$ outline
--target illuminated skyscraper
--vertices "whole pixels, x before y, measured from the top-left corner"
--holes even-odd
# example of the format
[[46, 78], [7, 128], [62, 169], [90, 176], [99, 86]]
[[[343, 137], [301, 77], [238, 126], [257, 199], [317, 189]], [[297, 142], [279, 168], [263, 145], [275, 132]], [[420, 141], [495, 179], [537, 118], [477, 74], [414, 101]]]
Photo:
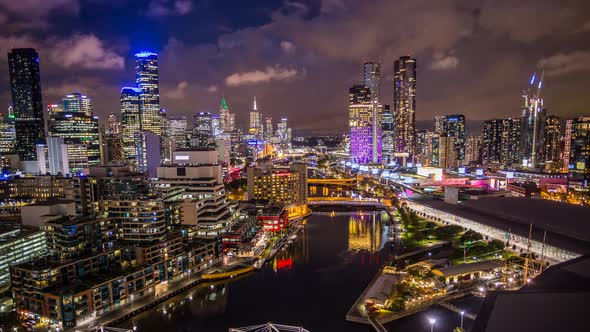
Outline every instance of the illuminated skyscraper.
[[15, 152], [16, 133], [15, 128], [14, 120], [14, 116], [6, 115], [0, 115], [0, 154], [11, 154]]
[[590, 172], [590, 117], [579, 117], [572, 120], [572, 125], [569, 162], [569, 169], [572, 173], [585, 175], [586, 180]]
[[564, 163], [562, 171], [566, 171], [568, 170], [570, 165], [569, 163], [571, 147], [571, 141], [573, 126], [573, 120], [566, 120], [566, 123], [564, 137], [564, 144], [563, 159]]
[[146, 173], [148, 177], [153, 178], [157, 176], [157, 169], [160, 165], [161, 153], [159, 136], [149, 131], [141, 131], [135, 133], [134, 136], [137, 160], [137, 170]]
[[349, 91], [349, 120], [350, 134], [351, 158], [354, 162], [361, 163], [368, 163], [372, 161], [372, 144], [373, 132], [372, 128], [373, 118], [373, 108], [370, 89], [363, 85], [354, 85]]
[[265, 122], [265, 133], [264, 137], [266, 141], [267, 140], [271, 138], [273, 136], [274, 132], [273, 128], [272, 119], [271, 117], [266, 117]]
[[205, 148], [210, 146], [214, 141], [212, 118], [211, 114], [208, 112], [199, 112], [194, 115], [194, 125], [190, 143], [191, 147], [201, 148]]
[[390, 108], [390, 105], [384, 105], [383, 108], [382, 119], [381, 123], [382, 133], [382, 162], [387, 163], [392, 162], [394, 158], [394, 121], [393, 114]]
[[220, 126], [221, 130], [225, 133], [229, 133], [233, 131], [235, 128], [235, 115], [231, 113], [229, 108], [225, 99], [225, 97], [222, 97], [221, 102], [219, 109], [220, 119]]
[[520, 146], [521, 118], [509, 118], [507, 119], [498, 119], [488, 120], [484, 122], [484, 127], [482, 141], [482, 162], [485, 164], [497, 164], [505, 166], [509, 166], [520, 162], [519, 157]]
[[120, 123], [119, 118], [116, 113], [112, 113], [108, 115], [108, 121], [107, 134], [117, 135], [121, 134], [121, 121]]
[[256, 97], [254, 97], [253, 105], [253, 109], [250, 113], [250, 133], [259, 136], [263, 136], [263, 125], [262, 121], [261, 114], [258, 109], [256, 99]]
[[121, 91], [121, 110], [123, 141], [123, 145], [124, 159], [133, 163], [136, 158], [136, 154], [134, 134], [141, 130], [140, 99], [141, 89], [132, 87], [124, 87]]
[[79, 93], [75, 93], [66, 96], [63, 100], [63, 108], [56, 107], [52, 108], [49, 114], [48, 127], [48, 136], [63, 138], [63, 142], [67, 145], [67, 153], [68, 161], [71, 173], [79, 172], [83, 169], [100, 164], [100, 146], [99, 141], [98, 118], [93, 115], [93, 108], [91, 99], [86, 96]]
[[553, 168], [557, 167], [560, 162], [560, 126], [559, 117], [554, 115], [549, 116], [545, 117], [544, 131], [543, 146], [543, 152], [542, 154], [545, 165], [553, 165]]
[[435, 116], [434, 124], [434, 128], [435, 128], [434, 132], [440, 134], [444, 134], [444, 128], [445, 116]]
[[280, 122], [278, 122], [277, 127], [277, 135], [279, 139], [280, 144], [284, 147], [288, 147], [291, 143], [289, 132], [288, 123], [288, 119], [286, 118], [281, 118]]
[[187, 124], [188, 126], [187, 120], [185, 116], [181, 116], [179, 117], [171, 117], [169, 120], [169, 135], [173, 142], [175, 150], [187, 148]]
[[477, 164], [481, 163], [481, 145], [482, 139], [480, 135], [471, 135], [466, 138], [465, 160], [464, 158], [465, 165], [466, 164], [474, 163]]
[[542, 161], [543, 143], [544, 121], [546, 110], [543, 106], [543, 100], [540, 96], [541, 86], [542, 88], [543, 73], [537, 82], [536, 72], [530, 80], [529, 87], [523, 93], [523, 99], [520, 146], [521, 150], [522, 165], [534, 168], [538, 167]]
[[380, 101], [380, 64], [375, 62], [365, 62], [363, 69], [363, 81], [365, 86], [369, 88], [371, 96], [372, 114], [372, 133], [371, 160], [374, 164], [380, 162], [382, 149], [381, 144], [381, 112], [380, 108], [382, 107]]
[[465, 119], [464, 115], [460, 114], [456, 114], [452, 115], [448, 115], [444, 117], [443, 126], [443, 135], [446, 137], [452, 137], [456, 156], [456, 157], [460, 164], [465, 158]]
[[[35, 49], [29, 48], [18, 48], [13, 50], [8, 54], [9, 74], [12, 100], [15, 119], [15, 130], [18, 138], [16, 142], [16, 151], [22, 161], [35, 161], [37, 156], [36, 151], [36, 144], [45, 144], [45, 134], [43, 110], [40, 76], [39, 57]], [[26, 165], [27, 171], [31, 171], [36, 167], [32, 165]]]
[[394, 99], [395, 143], [396, 153], [412, 158], [414, 154], [415, 122], [416, 100], [416, 59], [406, 56], [404, 56], [394, 62]]
[[141, 52], [136, 54], [136, 86], [141, 90], [140, 99], [141, 121], [141, 131], [150, 131], [161, 136], [161, 128], [159, 90], [158, 65], [158, 54], [149, 52]]

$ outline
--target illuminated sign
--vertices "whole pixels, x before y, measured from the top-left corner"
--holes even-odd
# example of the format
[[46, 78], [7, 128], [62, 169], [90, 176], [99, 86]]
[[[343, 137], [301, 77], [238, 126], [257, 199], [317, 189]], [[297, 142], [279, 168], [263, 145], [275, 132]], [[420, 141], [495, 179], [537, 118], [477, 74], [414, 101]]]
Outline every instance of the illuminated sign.
[[514, 172], [506, 172], [506, 178], [509, 179], [513, 179], [514, 177]]
[[187, 155], [177, 155], [173, 158], [176, 160], [189, 160], [189, 156]]
[[477, 169], [476, 171], [476, 175], [479, 176], [483, 176], [484, 174], [484, 173], [483, 169]]
[[466, 168], [464, 167], [459, 167], [458, 169], [458, 173], [461, 174], [465, 174], [466, 172]]

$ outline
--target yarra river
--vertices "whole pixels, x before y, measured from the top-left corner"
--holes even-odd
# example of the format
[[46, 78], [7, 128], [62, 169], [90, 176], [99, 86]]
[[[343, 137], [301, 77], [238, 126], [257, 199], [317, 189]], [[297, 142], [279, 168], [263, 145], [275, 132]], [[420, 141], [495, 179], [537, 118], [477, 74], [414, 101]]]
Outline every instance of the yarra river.
[[[292, 243], [259, 271], [237, 279], [214, 285], [199, 286], [163, 304], [124, 323], [123, 327], [137, 326], [137, 331], [228, 331], [228, 329], [271, 322], [304, 327], [312, 332], [333, 331], [373, 331], [370, 326], [345, 321], [346, 313], [379, 269], [395, 252], [388, 242], [389, 216], [384, 212], [356, 212], [347, 214], [325, 215], [314, 214], [307, 218], [307, 224]], [[410, 329], [415, 330], [430, 330], [426, 318], [436, 314], [441, 326], [436, 331], [449, 331], [458, 324], [459, 316], [440, 308], [434, 308], [387, 325], [390, 330]]]

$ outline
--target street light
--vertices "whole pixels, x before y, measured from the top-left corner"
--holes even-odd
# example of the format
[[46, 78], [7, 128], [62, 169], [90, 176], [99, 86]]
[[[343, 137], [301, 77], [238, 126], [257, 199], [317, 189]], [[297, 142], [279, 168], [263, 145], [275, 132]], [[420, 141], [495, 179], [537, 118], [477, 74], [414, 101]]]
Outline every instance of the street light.
[[460, 326], [462, 332], [463, 330], [463, 322], [465, 311], [461, 311], [460, 313], [461, 317], [461, 322]]
[[435, 319], [431, 318], [429, 318], [429, 322], [431, 326], [431, 332], [433, 332], [434, 325], [436, 321]]

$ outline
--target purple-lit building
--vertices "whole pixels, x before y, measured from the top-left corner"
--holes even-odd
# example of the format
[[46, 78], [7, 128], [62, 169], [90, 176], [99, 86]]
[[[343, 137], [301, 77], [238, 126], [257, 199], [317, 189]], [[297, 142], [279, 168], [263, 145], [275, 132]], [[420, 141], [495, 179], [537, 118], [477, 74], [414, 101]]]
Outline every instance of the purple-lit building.
[[[373, 128], [373, 114], [374, 110], [379, 112], [381, 108], [373, 108], [370, 88], [363, 85], [354, 85], [349, 91], [349, 115], [350, 137], [351, 157], [352, 161], [359, 163], [370, 163], [373, 159], [373, 139], [374, 135]], [[378, 161], [381, 157], [381, 127], [377, 126], [377, 145]]]

